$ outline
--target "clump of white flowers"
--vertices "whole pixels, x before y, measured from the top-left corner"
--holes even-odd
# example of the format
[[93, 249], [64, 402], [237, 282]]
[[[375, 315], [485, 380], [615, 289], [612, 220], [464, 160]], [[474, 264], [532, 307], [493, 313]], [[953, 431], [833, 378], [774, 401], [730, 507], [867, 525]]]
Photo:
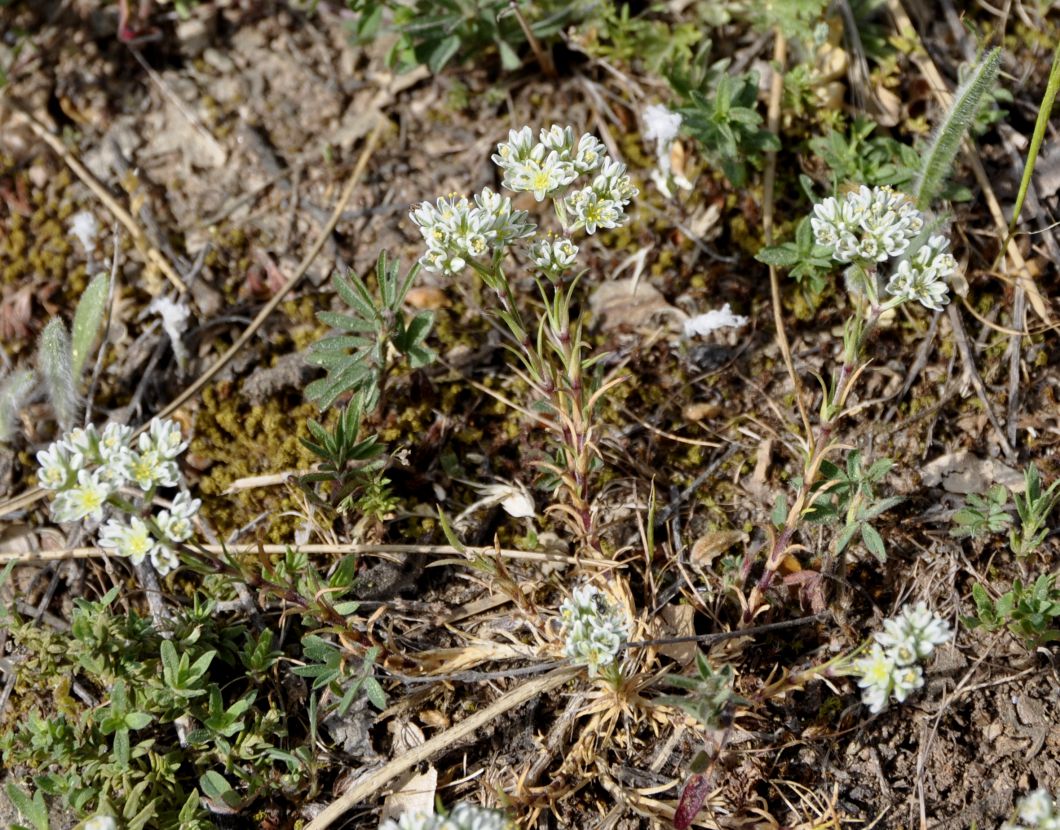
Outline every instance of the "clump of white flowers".
[[1001, 825], [1000, 830], [1060, 830], [1060, 808], [1049, 792], [1044, 789], [1036, 789], [1025, 796], [1019, 801], [1015, 820], [1007, 821]]
[[190, 538], [201, 501], [181, 489], [168, 508], [151, 515], [151, 506], [158, 487], [180, 487], [182, 479], [176, 460], [188, 445], [175, 421], [155, 418], [133, 444], [133, 429], [111, 422], [100, 432], [93, 426], [73, 429], [37, 455], [39, 485], [55, 493], [50, 510], [56, 522], [92, 521], [101, 523], [108, 508], [128, 517], [109, 517], [99, 530], [99, 545], [140, 564], [148, 559], [163, 577], [180, 564], [174, 547]]
[[895, 617], [884, 621], [883, 631], [875, 634], [875, 642], [867, 655], [853, 662], [853, 673], [860, 676], [858, 684], [862, 689], [862, 700], [874, 714], [883, 711], [892, 696], [898, 702], [904, 702], [911, 693], [923, 686], [923, 673], [919, 663], [930, 655], [936, 646], [949, 641], [953, 634], [947, 622], [933, 614], [922, 601], [913, 606], [907, 606]]
[[117, 826], [114, 818], [108, 815], [99, 815], [88, 820], [83, 826], [83, 830], [116, 830]]
[[516, 826], [504, 813], [461, 802], [454, 807], [447, 815], [430, 814], [422, 811], [410, 811], [403, 814], [396, 820], [390, 819], [381, 825], [380, 830], [512, 830]]
[[815, 206], [810, 221], [816, 243], [826, 248], [836, 261], [874, 269], [887, 260], [899, 260], [885, 289], [892, 295], [891, 307], [907, 301], [916, 301], [933, 310], [940, 310], [948, 301], [948, 290], [945, 280], [956, 272], [957, 262], [946, 250], [950, 243], [944, 236], [936, 234], [918, 245], [925, 232], [925, 217], [908, 196], [885, 186], [872, 188], [862, 185], [858, 190], [847, 193], [841, 198], [830, 197]]
[[419, 261], [426, 270], [452, 275], [463, 271], [470, 261], [490, 260], [503, 254], [505, 248], [511, 241], [533, 235], [536, 226], [529, 222], [525, 211], [513, 210], [511, 200], [486, 188], [471, 202], [465, 197], [450, 196], [439, 198], [436, 203], [424, 202], [410, 213], [411, 218], [419, 227], [428, 249]]
[[[512, 191], [532, 193], [538, 202], [550, 197], [566, 233], [581, 229], [591, 235], [599, 229], [618, 228], [626, 219], [625, 208], [637, 192], [624, 166], [610, 157], [597, 137], [587, 133], [576, 139], [573, 128], [555, 125], [540, 131], [537, 143], [529, 127], [510, 131], [508, 140], [499, 144], [492, 158], [503, 174], [502, 185]], [[481, 273], [495, 270], [511, 242], [535, 236], [536, 228], [525, 211], [513, 209], [511, 199], [486, 188], [471, 200], [455, 194], [416, 206], [409, 214], [428, 246], [419, 263], [427, 270], [454, 276], [470, 266]], [[530, 260], [552, 280], [572, 265], [579, 249], [567, 237], [536, 240], [529, 249]], [[582, 176], [593, 176], [579, 188], [574, 186]]]
[[629, 637], [629, 622], [625, 615], [611, 603], [606, 594], [592, 585], [585, 585], [574, 589], [571, 597], [561, 604], [560, 613], [564, 624], [565, 642], [564, 654], [576, 664], [586, 666], [590, 677], [595, 677], [605, 668], [614, 664], [622, 644]]

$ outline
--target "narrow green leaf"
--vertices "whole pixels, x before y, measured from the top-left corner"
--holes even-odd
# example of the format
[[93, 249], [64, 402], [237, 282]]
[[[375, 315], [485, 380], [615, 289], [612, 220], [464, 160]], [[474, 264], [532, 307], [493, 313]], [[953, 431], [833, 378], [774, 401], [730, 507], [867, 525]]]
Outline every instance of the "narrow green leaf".
[[101, 272], [89, 284], [82, 294], [77, 306], [73, 322], [71, 344], [71, 362], [73, 378], [78, 379], [104, 320], [110, 285], [109, 275]]
[[951, 171], [963, 138], [973, 123], [984, 96], [991, 90], [999, 72], [1001, 56], [1001, 47], [995, 47], [982, 59], [956, 93], [950, 109], [936, 131], [926, 153], [913, 188], [918, 207], [928, 209], [940, 193]]
[[45, 327], [39, 338], [37, 354], [38, 364], [43, 382], [57, 421], [64, 431], [72, 428], [75, 422], [78, 405], [78, 397], [72, 369], [70, 339], [63, 322], [57, 318], [53, 318]]
[[881, 563], [886, 561], [886, 549], [882, 538], [876, 529], [868, 524], [861, 524], [861, 537], [867, 548]]
[[15, 370], [0, 382], [0, 443], [8, 443], [13, 440], [16, 434], [18, 425], [18, 416], [33, 388], [35, 377], [31, 370]]

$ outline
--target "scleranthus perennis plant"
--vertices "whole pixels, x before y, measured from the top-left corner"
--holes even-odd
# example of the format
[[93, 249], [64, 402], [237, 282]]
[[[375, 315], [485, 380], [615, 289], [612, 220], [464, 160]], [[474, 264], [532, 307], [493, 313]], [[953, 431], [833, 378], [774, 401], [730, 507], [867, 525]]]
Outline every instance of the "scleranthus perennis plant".
[[202, 502], [183, 489], [174, 497], [169, 507], [154, 513], [152, 505], [158, 488], [180, 487], [182, 479], [176, 460], [188, 445], [175, 421], [155, 419], [133, 444], [133, 429], [114, 423], [109, 424], [100, 432], [92, 425], [71, 430], [65, 436], [37, 454], [40, 486], [54, 493], [51, 509], [53, 519], [58, 522], [92, 521], [100, 524], [108, 512], [119, 514], [107, 519], [99, 530], [99, 546], [131, 559], [136, 566], [148, 559], [163, 577], [179, 566], [178, 547], [192, 536], [194, 519]]
[[[557, 449], [556, 458], [540, 465], [566, 494], [566, 503], [553, 507], [591, 550], [598, 546], [590, 502], [589, 475], [595, 459], [594, 414], [601, 395], [617, 381], [602, 382], [588, 371], [601, 359], [588, 353], [580, 319], [572, 319], [570, 310], [577, 277], [571, 275], [579, 249], [571, 237], [578, 231], [591, 235], [602, 229], [614, 229], [628, 221], [625, 209], [637, 192], [623, 164], [609, 157], [598, 138], [588, 133], [576, 138], [573, 128], [555, 125], [540, 131], [536, 142], [530, 127], [511, 131], [491, 158], [503, 173], [503, 185], [512, 191], [531, 193], [538, 202], [549, 200], [561, 227], [560, 237], [541, 233], [525, 211], [514, 209], [511, 200], [487, 188], [470, 200], [455, 194], [415, 206], [409, 216], [419, 228], [428, 249], [419, 260], [425, 269], [454, 277], [470, 267], [495, 294], [499, 306], [492, 311], [511, 334], [518, 363], [514, 368], [544, 405]], [[528, 323], [516, 300], [516, 292], [504, 269], [505, 261], [520, 248], [527, 258], [543, 304], [539, 319]]]
[[380, 830], [514, 830], [515, 824], [502, 812], [466, 803], [459, 803], [446, 814], [430, 814], [420, 811], [412, 811], [404, 813], [396, 820], [390, 819], [382, 824]]

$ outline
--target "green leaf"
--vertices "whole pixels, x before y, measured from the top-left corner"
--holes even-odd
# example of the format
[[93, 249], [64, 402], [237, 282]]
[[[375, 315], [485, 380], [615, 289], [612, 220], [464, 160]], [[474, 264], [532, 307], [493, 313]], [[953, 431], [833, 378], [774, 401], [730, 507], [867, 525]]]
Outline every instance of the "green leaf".
[[962, 140], [974, 121], [984, 97], [993, 87], [1000, 69], [1001, 47], [996, 47], [984, 57], [957, 91], [950, 109], [936, 131], [926, 153], [913, 188], [913, 193], [921, 210], [929, 208], [941, 191], [950, 173]]
[[369, 676], [364, 679], [364, 689], [369, 701], [378, 709], [383, 709], [387, 706], [387, 701], [385, 693], [381, 685], [374, 677]]
[[43, 798], [43, 794], [37, 791], [32, 799], [22, 790], [12, 783], [8, 783], [5, 788], [8, 797], [19, 813], [32, 823], [35, 830], [49, 830], [49, 822], [47, 808]]
[[41, 377], [56, 418], [61, 428], [65, 431], [73, 427], [77, 411], [77, 395], [70, 354], [71, 350], [69, 336], [63, 322], [57, 318], [53, 318], [45, 327], [39, 338], [37, 356]]
[[205, 796], [214, 801], [219, 801], [232, 808], [237, 809], [241, 806], [242, 801], [238, 795], [223, 776], [215, 771], [210, 770], [200, 775], [199, 786]]
[[105, 273], [99, 273], [89, 284], [82, 294], [76, 309], [72, 328], [71, 351], [71, 362], [72, 376], [75, 380], [80, 377], [81, 373], [104, 319], [110, 284], [109, 276]]
[[439, 73], [444, 66], [454, 57], [459, 50], [460, 46], [460, 38], [456, 35], [451, 35], [440, 42], [433, 50], [428, 58], [427, 65], [431, 72], [435, 74]]
[[35, 374], [30, 370], [23, 369], [11, 372], [0, 384], [0, 443], [8, 443], [14, 439], [18, 428], [18, 417], [35, 383]]
[[132, 730], [142, 729], [152, 722], [153, 716], [144, 712], [130, 712], [124, 717], [124, 722], [127, 727]]
[[764, 247], [755, 255], [755, 259], [765, 264], [780, 268], [790, 267], [799, 261], [800, 255], [796, 246], [790, 242], [777, 245]]
[[886, 562], [886, 549], [882, 538], [878, 532], [869, 524], [861, 524], [861, 536], [866, 547], [881, 563]]

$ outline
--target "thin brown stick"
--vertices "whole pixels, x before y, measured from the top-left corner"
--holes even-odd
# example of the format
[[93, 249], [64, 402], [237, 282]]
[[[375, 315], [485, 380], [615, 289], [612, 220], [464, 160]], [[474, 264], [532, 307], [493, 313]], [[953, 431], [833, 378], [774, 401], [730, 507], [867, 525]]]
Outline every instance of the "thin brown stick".
[[186, 292], [187, 288], [176, 270], [158, 249], [149, 240], [143, 230], [131, 215], [110, 193], [107, 189], [68, 149], [59, 137], [53, 134], [50, 129], [31, 113], [14, 101], [8, 101], [12, 108], [24, 117], [31, 128], [69, 167], [128, 231], [137, 247], [144, 255], [149, 263], [159, 268], [180, 293]]
[[367, 800], [399, 775], [471, 735], [484, 725], [513, 709], [561, 686], [577, 675], [580, 669], [563, 667], [541, 678], [522, 683], [500, 697], [489, 706], [471, 715], [449, 729], [394, 759], [343, 794], [306, 826], [305, 830], [322, 830], [331, 826], [348, 811]]
[[[778, 270], [771, 264], [769, 269], [774, 321], [778, 343], [788, 372], [793, 384], [794, 394], [803, 424], [803, 428], [808, 441], [812, 440], [812, 429], [803, 399], [801, 382], [795, 369], [783, 319]], [[783, 69], [786, 59], [786, 39], [778, 29], [775, 39], [773, 68], [766, 126], [774, 133], [779, 133], [783, 87]], [[775, 207], [774, 201], [777, 159], [777, 152], [771, 149], [767, 152], [764, 179], [762, 223], [765, 245], [773, 244], [773, 223]]]
[[[374, 544], [314, 544], [298, 545], [270, 544], [237, 546], [233, 545], [222, 546], [210, 544], [195, 547], [211, 555], [262, 553], [269, 555], [284, 554], [288, 549], [308, 553], [327, 553], [360, 555], [373, 554], [422, 554], [442, 556], [460, 556], [466, 554], [481, 556], [499, 556], [506, 559], [541, 562], [552, 562], [594, 567], [622, 567], [622, 563], [614, 560], [586, 559], [560, 554], [489, 547], [464, 547], [461, 551], [449, 545]], [[0, 552], [0, 564], [11, 562], [28, 563], [93, 558], [108, 554], [106, 550], [96, 547], [46, 549], [31, 553]]]
[[1013, 458], [1015, 454], [997, 417], [988, 396], [987, 390], [975, 364], [970, 344], [956, 305], [951, 303], [947, 307], [947, 313], [965, 372], [970, 380], [985, 410], [989, 420], [996, 434], [1000, 445], [1006, 457]]
[[274, 295], [232, 345], [220, 358], [161, 412], [159, 418], [170, 415], [195, 396], [217, 375], [254, 336], [269, 317], [301, 280], [322, 249], [337, 225], [350, 198], [358, 186], [386, 122], [380, 117], [370, 134], [356, 164], [346, 187], [342, 193], [326, 225], [321, 231], [313, 245], [303, 258], [296, 271], [280, 290]]

